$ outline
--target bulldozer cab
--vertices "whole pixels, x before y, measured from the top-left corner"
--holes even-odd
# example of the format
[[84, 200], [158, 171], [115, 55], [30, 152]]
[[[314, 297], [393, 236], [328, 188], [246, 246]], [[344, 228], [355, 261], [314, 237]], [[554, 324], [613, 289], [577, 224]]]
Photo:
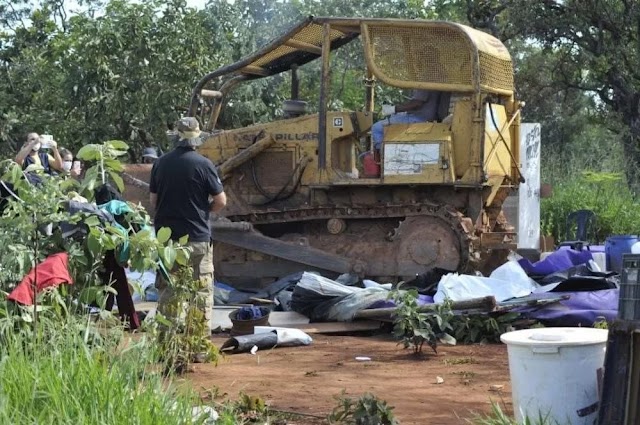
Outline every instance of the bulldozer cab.
[[[310, 17], [250, 56], [210, 73], [200, 80], [193, 91], [189, 113], [198, 117], [204, 130], [214, 133], [201, 148], [201, 152], [219, 166], [224, 179], [261, 152], [271, 152], [272, 160], [261, 168], [273, 168], [273, 163], [286, 164], [299, 185], [396, 185], [401, 184], [471, 186], [491, 186], [494, 191], [503, 186], [517, 186], [520, 177], [518, 159], [519, 104], [514, 97], [513, 67], [509, 53], [502, 43], [490, 35], [456, 23], [413, 20], [339, 18]], [[216, 126], [226, 101], [236, 86], [252, 80], [268, 77], [291, 71], [291, 98], [283, 104], [284, 120], [237, 129], [216, 131]], [[428, 121], [394, 123], [394, 119], [382, 119], [383, 137], [379, 151], [370, 143], [376, 108], [375, 87], [377, 83], [404, 89], [428, 91], [438, 96], [435, 119]], [[332, 64], [331, 53], [358, 38], [362, 39], [364, 95], [361, 109], [356, 111], [335, 111], [328, 109]], [[319, 102], [316, 114], [306, 114], [306, 102], [299, 99], [297, 68], [315, 60], [321, 61]]]

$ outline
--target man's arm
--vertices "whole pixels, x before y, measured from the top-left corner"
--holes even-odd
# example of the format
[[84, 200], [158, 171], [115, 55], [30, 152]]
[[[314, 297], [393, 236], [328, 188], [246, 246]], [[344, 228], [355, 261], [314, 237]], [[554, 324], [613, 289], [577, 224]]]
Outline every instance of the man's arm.
[[37, 138], [28, 143], [23, 147], [21, 149], [18, 153], [15, 158], [15, 162], [22, 166], [26, 157], [28, 156], [33, 149], [33, 148], [38, 142]]
[[157, 194], [155, 193], [150, 192], [149, 198], [150, 204], [152, 211], [149, 212], [153, 212], [156, 210], [157, 206]]
[[53, 152], [53, 162], [50, 161], [50, 166], [56, 170], [56, 171], [60, 172], [64, 171], [63, 162], [63, 161], [57, 147], [57, 142], [51, 140], [50, 145]]
[[216, 213], [220, 211], [226, 206], [227, 202], [227, 198], [225, 192], [223, 191], [216, 195], [212, 195], [212, 198], [209, 204], [209, 207], [210, 211]]
[[408, 101], [401, 104], [397, 104], [395, 108], [396, 112], [408, 112], [419, 109], [425, 102], [424, 100], [416, 99], [412, 99]]

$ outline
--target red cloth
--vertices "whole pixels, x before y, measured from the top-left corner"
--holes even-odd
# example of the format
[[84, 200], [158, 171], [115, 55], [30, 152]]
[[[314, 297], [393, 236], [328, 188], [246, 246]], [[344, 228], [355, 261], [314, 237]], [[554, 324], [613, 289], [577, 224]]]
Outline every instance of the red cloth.
[[[73, 280], [68, 271], [68, 253], [62, 252], [47, 257], [42, 263], [38, 264], [37, 268], [33, 268], [23, 279], [17, 287], [9, 294], [8, 299], [26, 305], [32, 305], [34, 302], [33, 297], [34, 293], [33, 286], [36, 280], [38, 293], [46, 288], [59, 285], [63, 283], [73, 284]], [[37, 280], [35, 279], [37, 269]]]

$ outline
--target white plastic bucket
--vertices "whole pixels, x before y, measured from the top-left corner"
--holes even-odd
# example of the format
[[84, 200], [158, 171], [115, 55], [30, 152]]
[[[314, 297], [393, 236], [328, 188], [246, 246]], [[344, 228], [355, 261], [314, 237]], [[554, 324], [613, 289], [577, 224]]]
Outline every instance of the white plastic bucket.
[[607, 329], [577, 328], [541, 328], [522, 330], [506, 333], [501, 336], [501, 341], [507, 345], [514, 411], [517, 423], [523, 423], [527, 417], [535, 423], [538, 418], [548, 416], [550, 423], [561, 425], [593, 425], [597, 417], [599, 396], [597, 375], [599, 369], [603, 368], [608, 334]]

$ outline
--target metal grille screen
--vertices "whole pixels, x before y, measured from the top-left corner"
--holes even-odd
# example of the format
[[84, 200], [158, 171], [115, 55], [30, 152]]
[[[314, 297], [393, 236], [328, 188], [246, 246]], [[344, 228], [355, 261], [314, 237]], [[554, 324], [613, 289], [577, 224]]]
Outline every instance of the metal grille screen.
[[490, 88], [505, 90], [513, 90], [514, 83], [513, 78], [513, 71], [511, 62], [507, 60], [501, 59], [480, 50], [479, 54], [480, 74], [480, 80], [481, 84]]
[[[322, 35], [323, 29], [322, 25], [316, 24], [310, 24], [301, 29], [292, 39], [298, 41], [310, 44], [319, 47], [322, 45]], [[268, 64], [275, 60], [285, 56], [298, 50], [298, 49], [284, 45], [282, 45], [273, 50], [251, 64], [254, 66], [263, 66]], [[330, 30], [330, 36], [332, 41], [344, 36], [343, 32], [336, 30]]]
[[[374, 62], [379, 69], [388, 79], [403, 82], [411, 81], [459, 85], [468, 87], [469, 91], [473, 90], [474, 67], [473, 56], [477, 50], [463, 33], [453, 28], [441, 27], [396, 27], [369, 25], [367, 27]], [[499, 58], [483, 51], [479, 51], [479, 83], [489, 89], [513, 91], [513, 71], [511, 61]]]
[[414, 81], [453, 84], [471, 85], [472, 77], [472, 69], [471, 50], [468, 42], [462, 34], [449, 28], [389, 27], [368, 25], [372, 51], [375, 63], [385, 75], [392, 79], [400, 81]]

